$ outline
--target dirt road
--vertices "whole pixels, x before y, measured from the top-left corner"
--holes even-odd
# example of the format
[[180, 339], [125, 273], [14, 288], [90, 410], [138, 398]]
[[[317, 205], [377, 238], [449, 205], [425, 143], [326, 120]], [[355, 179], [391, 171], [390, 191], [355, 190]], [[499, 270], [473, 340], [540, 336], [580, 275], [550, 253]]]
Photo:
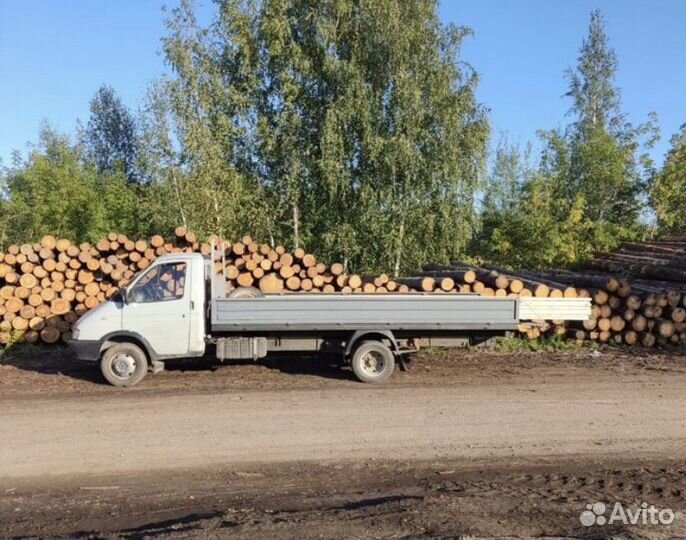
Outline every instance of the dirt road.
[[145, 380], [141, 387], [123, 391], [97, 384], [97, 372], [51, 359], [38, 359], [34, 370], [18, 361], [0, 367], [0, 411], [0, 531], [9, 534], [70, 534], [81, 531], [117, 532], [126, 538], [143, 535], [241, 537], [364, 536], [474, 534], [588, 534], [577, 518], [587, 502], [619, 500], [629, 505], [644, 502], [678, 512], [672, 526], [620, 528], [621, 533], [667, 537], [684, 525], [684, 470], [686, 431], [686, 381], [683, 358], [678, 355], [635, 357], [612, 352], [598, 357], [585, 352], [569, 354], [512, 355], [436, 354], [421, 356], [410, 372], [397, 374], [390, 385], [377, 387], [355, 383], [337, 368], [300, 364], [294, 377], [280, 362], [222, 368], [214, 372], [178, 370]]
[[6, 478], [60, 474], [134, 472], [229, 463], [267, 463], [300, 460], [357, 459], [413, 459], [553, 456], [583, 452], [589, 459], [610, 454], [642, 456], [677, 456], [683, 452], [685, 416], [684, 387], [677, 381], [613, 381], [579, 376], [538, 386], [519, 384], [426, 388], [386, 388], [367, 385], [322, 391], [244, 391], [236, 394], [180, 395], [130, 397], [124, 393], [93, 397], [65, 397], [23, 400], [1, 403], [0, 440], [13, 442], [0, 454], [0, 468]]

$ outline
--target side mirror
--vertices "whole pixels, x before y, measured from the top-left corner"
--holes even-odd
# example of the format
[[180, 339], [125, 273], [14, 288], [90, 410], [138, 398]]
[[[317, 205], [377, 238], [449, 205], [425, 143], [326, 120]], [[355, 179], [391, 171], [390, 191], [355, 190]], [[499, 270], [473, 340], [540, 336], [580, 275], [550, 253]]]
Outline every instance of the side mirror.
[[124, 288], [120, 289], [112, 295], [111, 300], [112, 302], [127, 304], [126, 291]]

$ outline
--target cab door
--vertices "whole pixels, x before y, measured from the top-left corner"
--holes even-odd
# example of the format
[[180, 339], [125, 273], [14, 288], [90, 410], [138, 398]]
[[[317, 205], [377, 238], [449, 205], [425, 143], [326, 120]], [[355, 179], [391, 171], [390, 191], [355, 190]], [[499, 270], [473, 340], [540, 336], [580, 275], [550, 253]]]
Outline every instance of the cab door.
[[122, 321], [123, 330], [138, 334], [145, 338], [156, 353], [161, 356], [183, 356], [189, 353], [191, 302], [190, 280], [191, 264], [180, 262], [167, 262], [151, 266], [148, 271], [137, 280], [127, 292], [127, 302], [123, 310]]

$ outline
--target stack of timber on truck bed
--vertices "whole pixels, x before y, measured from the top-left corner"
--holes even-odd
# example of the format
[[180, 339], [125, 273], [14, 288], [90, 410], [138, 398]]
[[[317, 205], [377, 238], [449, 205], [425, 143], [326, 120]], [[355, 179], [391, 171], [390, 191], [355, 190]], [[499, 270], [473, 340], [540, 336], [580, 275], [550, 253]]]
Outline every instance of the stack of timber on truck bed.
[[[493, 296], [576, 297], [592, 297], [592, 317], [583, 323], [554, 321], [547, 327], [546, 332], [566, 336], [572, 339], [649, 347], [686, 344], [686, 234], [669, 236], [663, 240], [643, 243], [622, 243], [616, 251], [599, 255], [580, 271], [547, 270], [536, 271], [526, 270], [510, 271], [490, 265], [474, 266], [457, 261], [449, 265], [427, 265], [411, 282], [428, 278], [435, 280], [450, 278], [461, 291]], [[540, 331], [535, 328], [522, 330], [530, 337], [538, 337]]]

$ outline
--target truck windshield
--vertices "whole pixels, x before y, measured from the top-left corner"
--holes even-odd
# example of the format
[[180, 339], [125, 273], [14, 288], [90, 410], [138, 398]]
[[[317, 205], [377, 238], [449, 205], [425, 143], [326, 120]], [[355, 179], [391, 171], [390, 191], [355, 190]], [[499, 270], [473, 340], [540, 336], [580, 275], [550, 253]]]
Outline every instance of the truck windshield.
[[173, 300], [179, 299], [183, 297], [185, 291], [186, 263], [169, 263], [155, 266], [148, 271], [139, 279], [131, 290], [128, 295], [131, 301], [139, 303]]

